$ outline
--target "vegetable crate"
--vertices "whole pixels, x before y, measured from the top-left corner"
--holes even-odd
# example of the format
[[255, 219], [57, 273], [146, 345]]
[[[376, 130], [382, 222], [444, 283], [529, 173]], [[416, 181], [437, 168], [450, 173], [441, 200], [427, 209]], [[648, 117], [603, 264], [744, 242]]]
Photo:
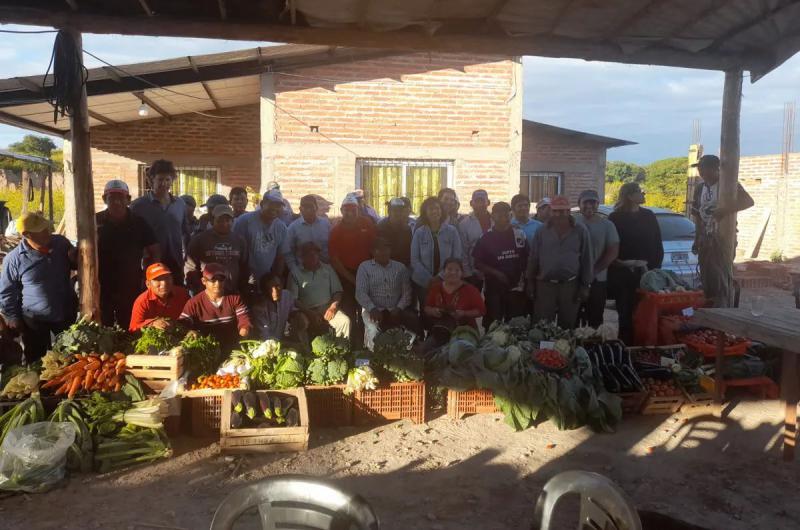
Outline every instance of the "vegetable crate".
[[425, 419], [425, 384], [423, 380], [414, 382], [392, 383], [388, 386], [380, 387], [374, 390], [358, 391], [355, 396], [354, 424], [362, 425], [384, 420], [408, 419], [415, 423], [423, 423]]
[[[715, 357], [717, 352], [717, 344], [709, 344], [684, 336], [683, 340], [689, 348], [701, 354], [705, 357]], [[749, 341], [744, 341], [731, 346], [725, 347], [723, 350], [723, 356], [740, 356], [745, 354], [751, 344]]]
[[712, 394], [703, 392], [695, 393], [689, 393], [684, 390], [685, 399], [680, 410], [683, 413], [710, 413], [714, 404], [714, 397]]
[[349, 426], [353, 424], [354, 410], [354, 397], [344, 394], [345, 385], [333, 385], [329, 386], [305, 386], [310, 425], [312, 428]]
[[639, 413], [648, 397], [649, 393], [645, 391], [640, 392], [626, 392], [615, 394], [622, 399], [621, 407], [624, 414], [635, 414]]
[[183, 369], [183, 355], [175, 356], [145, 355], [133, 354], [126, 357], [126, 370], [139, 380], [148, 389], [152, 392], [158, 393], [170, 383], [176, 380], [182, 375]]
[[646, 291], [641, 289], [637, 292], [642, 296], [642, 300], [652, 304], [661, 312], [665, 313], [672, 312], [678, 312], [689, 307], [696, 308], [704, 306], [706, 302], [704, 292], [700, 290], [694, 291], [681, 291], [661, 293]]
[[487, 389], [462, 391], [448, 390], [447, 399], [447, 415], [453, 419], [460, 419], [467, 415], [500, 412], [495, 403], [493, 392]]
[[190, 402], [190, 431], [193, 437], [202, 437], [217, 436], [220, 431], [220, 425], [222, 406], [222, 401], [225, 390], [209, 389], [193, 392], [203, 392], [203, 394], [193, 395], [191, 397], [183, 396], [183, 402]]
[[266, 393], [283, 397], [292, 396], [296, 398], [300, 421], [300, 425], [295, 427], [243, 428], [231, 428], [231, 391], [225, 391], [222, 400], [222, 413], [220, 421], [220, 446], [223, 453], [235, 454], [261, 452], [260, 453], [303, 451], [307, 450], [309, 437], [309, 419], [307, 398], [304, 388], [277, 390], [257, 391], [258, 394]]
[[641, 411], [642, 415], [673, 414], [679, 410], [684, 401], [683, 396], [655, 396], [651, 394], [644, 402]]

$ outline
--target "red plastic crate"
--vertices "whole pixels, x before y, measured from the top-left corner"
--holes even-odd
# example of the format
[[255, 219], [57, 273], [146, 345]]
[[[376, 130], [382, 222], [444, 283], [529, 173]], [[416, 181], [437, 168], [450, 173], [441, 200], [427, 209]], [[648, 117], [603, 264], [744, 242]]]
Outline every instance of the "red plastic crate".
[[349, 426], [353, 424], [354, 408], [354, 397], [344, 394], [345, 385], [332, 385], [330, 386], [305, 386], [306, 398], [308, 403], [309, 419], [309, 425], [312, 430], [318, 427], [332, 427]]
[[355, 392], [354, 407], [354, 424], [362, 425], [384, 420], [408, 419], [416, 423], [423, 423], [425, 419], [425, 384], [423, 380], [418, 382], [392, 383], [387, 386], [380, 387], [374, 390], [361, 391]]
[[642, 297], [641, 302], [646, 302], [654, 305], [659, 311], [664, 313], [671, 312], [677, 312], [690, 307], [696, 308], [704, 306], [706, 302], [703, 291], [699, 290], [695, 291], [685, 291], [662, 293], [652, 292], [639, 289], [638, 292]]
[[[717, 344], [710, 345], [703, 342], [692, 340], [689, 336], [684, 336], [683, 341], [688, 347], [703, 355], [705, 357], [715, 357], [717, 353]], [[723, 353], [726, 356], [737, 356], [744, 355], [751, 343], [747, 340], [736, 345], [724, 348]]]
[[447, 415], [454, 419], [460, 419], [467, 415], [500, 412], [495, 403], [493, 391], [485, 389], [476, 390], [460, 391], [448, 390], [447, 401]]

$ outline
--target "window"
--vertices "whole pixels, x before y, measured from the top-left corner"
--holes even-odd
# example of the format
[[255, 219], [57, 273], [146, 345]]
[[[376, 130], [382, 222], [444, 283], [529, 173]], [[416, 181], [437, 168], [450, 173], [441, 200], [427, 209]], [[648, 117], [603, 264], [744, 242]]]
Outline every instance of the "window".
[[366, 202], [375, 209], [381, 217], [387, 214], [386, 202], [392, 198], [404, 196], [411, 200], [413, 212], [418, 214], [421, 205], [425, 198], [436, 195], [441, 188], [450, 186], [452, 179], [453, 162], [441, 160], [405, 160], [359, 159], [357, 163], [357, 186], [364, 190]]
[[[193, 167], [177, 167], [178, 178], [173, 182], [172, 193], [178, 195], [188, 194], [194, 197], [198, 205], [204, 203], [210, 195], [217, 193], [218, 189], [219, 173], [219, 168], [215, 167]], [[139, 184], [141, 190], [149, 190], [149, 184], [146, 177], [149, 166], [143, 164], [139, 166]]]
[[535, 203], [546, 197], [553, 197], [560, 194], [562, 190], [562, 182], [563, 174], [554, 172], [525, 172], [521, 174], [520, 185], [520, 193], [528, 196], [531, 202]]

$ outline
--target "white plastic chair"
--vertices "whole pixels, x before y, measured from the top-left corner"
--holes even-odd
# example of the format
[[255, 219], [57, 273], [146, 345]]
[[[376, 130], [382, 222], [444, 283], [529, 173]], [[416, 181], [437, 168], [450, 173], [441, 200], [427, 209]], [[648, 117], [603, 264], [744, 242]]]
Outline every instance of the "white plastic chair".
[[532, 530], [550, 530], [554, 510], [560, 498], [567, 494], [576, 493], [581, 495], [580, 517], [578, 530], [642, 530], [641, 522], [634, 504], [620, 488], [609, 479], [597, 473], [582, 471], [566, 471], [555, 476], [546, 483], [537, 501], [535, 516]]
[[274, 530], [286, 528], [295, 528], [327, 530], [379, 530], [379, 520], [371, 507], [360, 495], [351, 495], [319, 479], [298, 475], [286, 475], [264, 480], [236, 490], [226, 497], [216, 510], [211, 525], [211, 530], [232, 530], [237, 519], [250, 508], [258, 507], [263, 530]]

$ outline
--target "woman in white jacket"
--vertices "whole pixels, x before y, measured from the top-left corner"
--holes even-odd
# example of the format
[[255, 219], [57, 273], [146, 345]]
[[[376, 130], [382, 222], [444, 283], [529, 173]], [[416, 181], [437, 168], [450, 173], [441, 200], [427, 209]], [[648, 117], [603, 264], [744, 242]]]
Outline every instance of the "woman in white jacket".
[[456, 228], [448, 223], [443, 223], [441, 202], [435, 197], [429, 197], [422, 204], [411, 243], [411, 262], [412, 281], [422, 308], [431, 282], [441, 280], [440, 274], [444, 268], [444, 262], [450, 257], [464, 260], [461, 238]]

